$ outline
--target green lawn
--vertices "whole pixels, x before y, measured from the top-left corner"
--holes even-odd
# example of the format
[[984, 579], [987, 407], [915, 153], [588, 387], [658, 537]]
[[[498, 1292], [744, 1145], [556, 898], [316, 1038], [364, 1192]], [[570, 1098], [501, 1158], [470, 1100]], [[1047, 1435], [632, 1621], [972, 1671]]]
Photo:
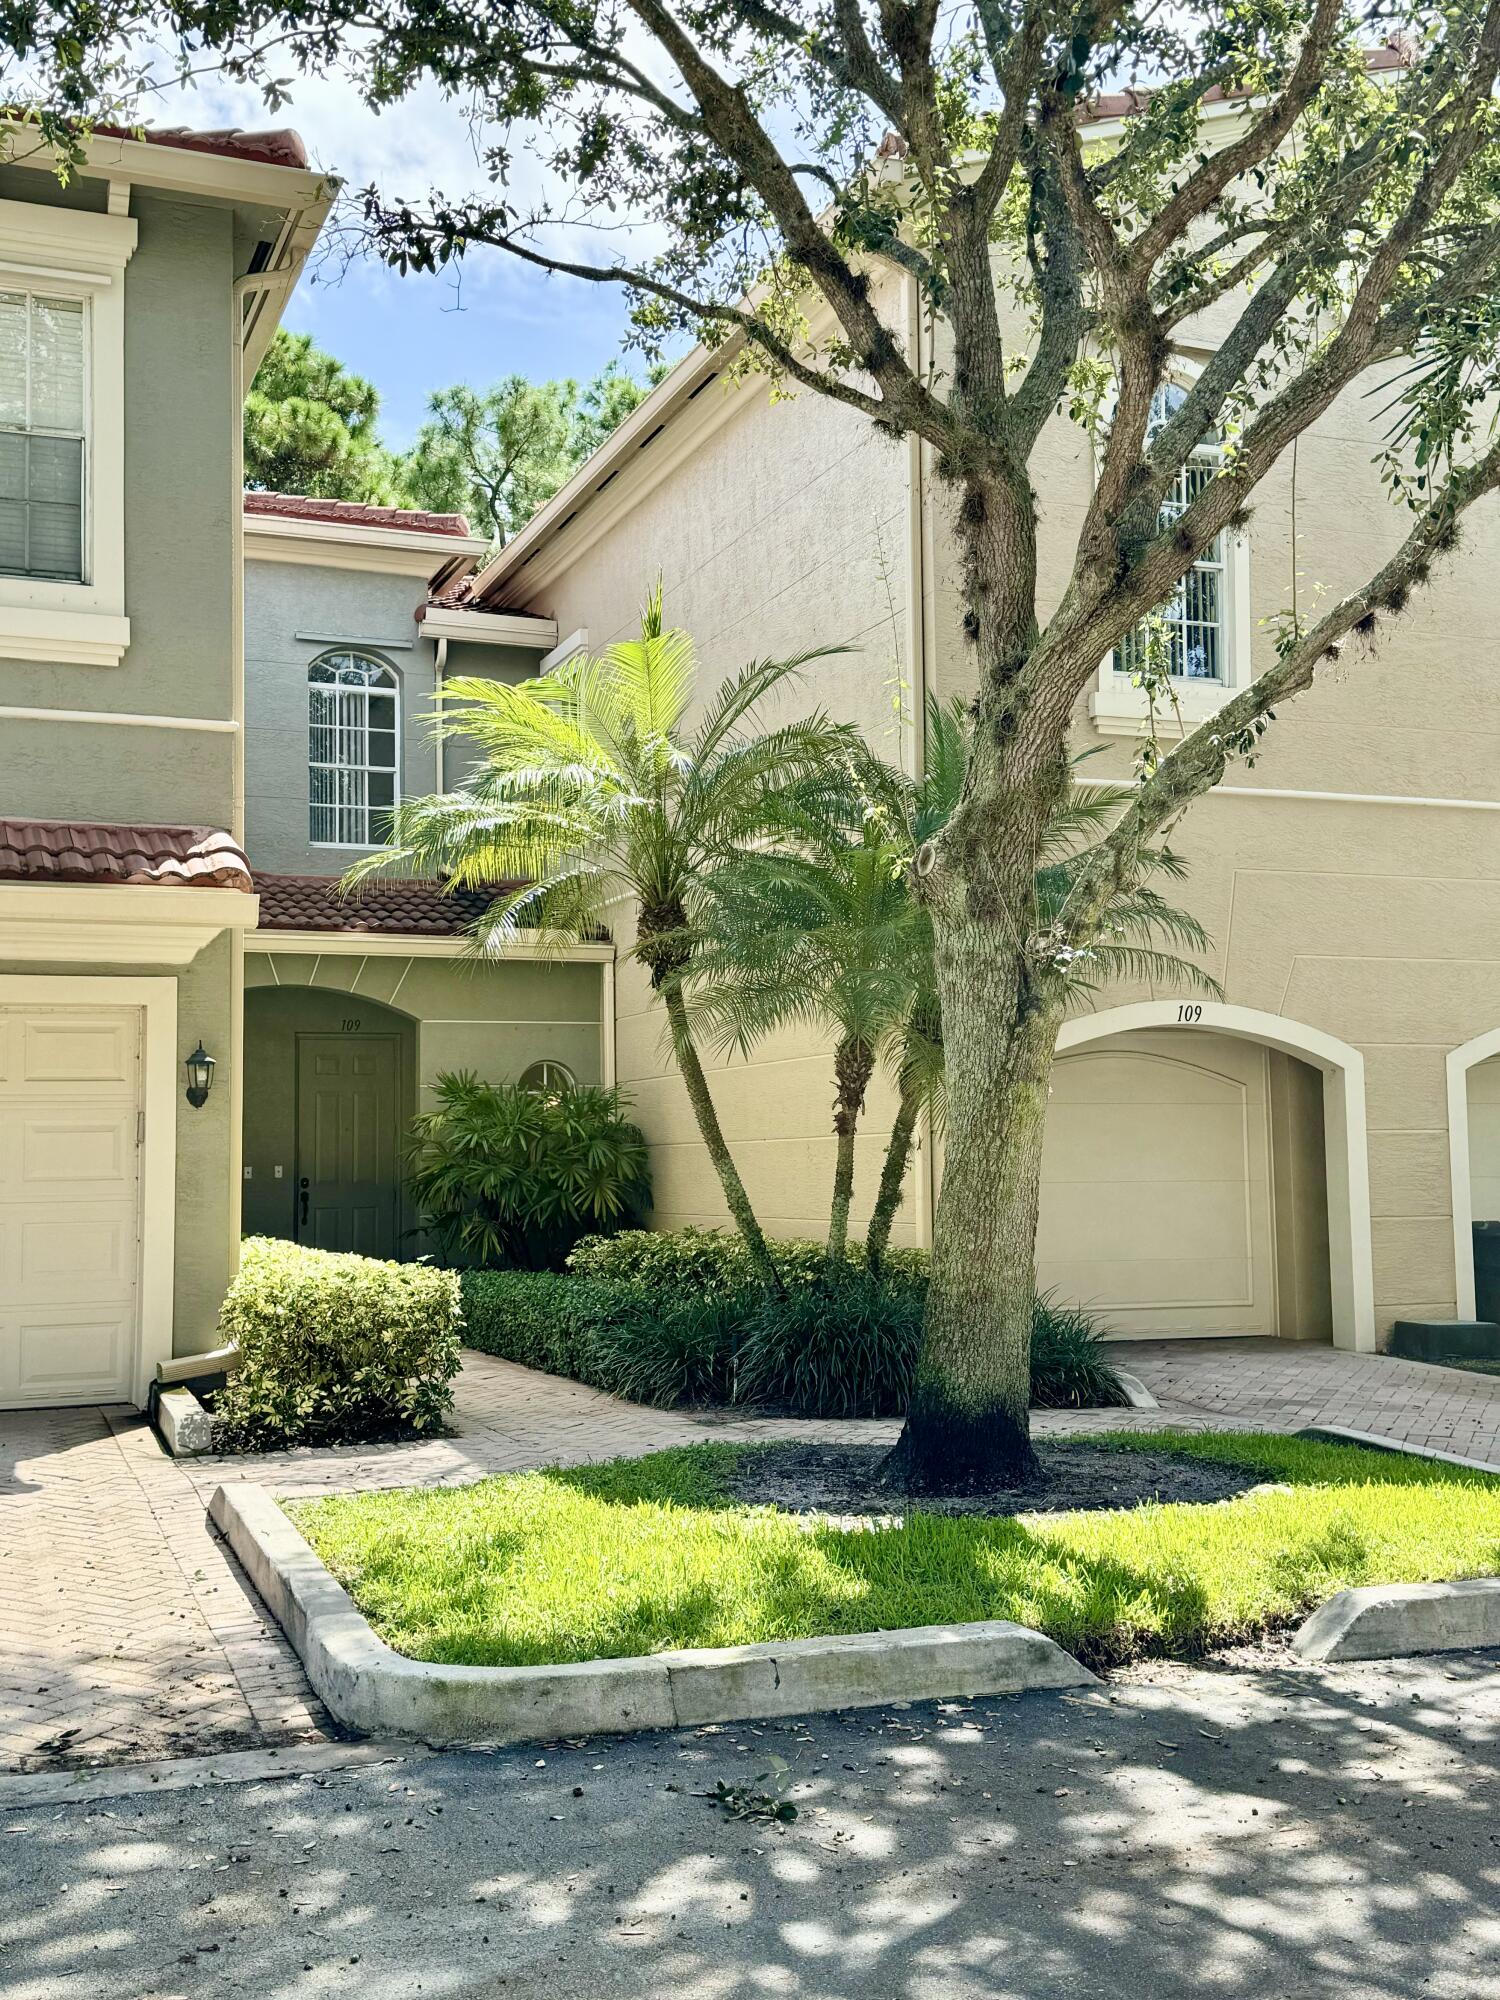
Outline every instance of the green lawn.
[[464, 1489], [377, 1493], [296, 1503], [288, 1511], [390, 1645], [413, 1658], [479, 1664], [540, 1664], [1005, 1616], [1042, 1629], [1095, 1666], [1147, 1655], [1189, 1656], [1286, 1625], [1342, 1586], [1500, 1573], [1500, 1479], [1371, 1451], [1265, 1435], [1213, 1435], [1114, 1433], [1107, 1442], [1126, 1449], [1169, 1449], [1254, 1468], [1276, 1483], [1225, 1502], [1000, 1519], [914, 1514], [900, 1527], [854, 1532], [800, 1528], [790, 1516], [725, 1499], [723, 1472], [747, 1446], [708, 1444], [595, 1467], [501, 1476]]

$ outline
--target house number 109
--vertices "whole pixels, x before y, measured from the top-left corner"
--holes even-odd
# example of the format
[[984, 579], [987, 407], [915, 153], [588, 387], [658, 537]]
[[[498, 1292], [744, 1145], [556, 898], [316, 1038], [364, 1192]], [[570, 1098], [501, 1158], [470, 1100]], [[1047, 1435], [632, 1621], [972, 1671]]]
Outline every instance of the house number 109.
[[1184, 1003], [1179, 1005], [1177, 1018], [1179, 1023], [1191, 1025], [1201, 1022], [1202, 1014], [1202, 1004], [1190, 1003]]

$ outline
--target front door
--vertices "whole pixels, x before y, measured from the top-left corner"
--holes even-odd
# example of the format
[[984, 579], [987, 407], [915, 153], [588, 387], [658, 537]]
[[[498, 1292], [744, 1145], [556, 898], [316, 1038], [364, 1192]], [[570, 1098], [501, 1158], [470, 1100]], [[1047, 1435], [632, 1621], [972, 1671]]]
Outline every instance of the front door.
[[306, 1033], [297, 1035], [297, 1240], [319, 1248], [387, 1258], [397, 1254], [399, 1177], [399, 1039], [394, 1036]]

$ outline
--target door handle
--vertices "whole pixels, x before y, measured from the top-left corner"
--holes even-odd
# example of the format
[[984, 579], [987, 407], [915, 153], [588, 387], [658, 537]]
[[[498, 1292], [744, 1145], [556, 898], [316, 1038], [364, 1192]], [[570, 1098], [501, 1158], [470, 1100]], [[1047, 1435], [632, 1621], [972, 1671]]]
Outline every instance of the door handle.
[[302, 1177], [299, 1181], [300, 1213], [300, 1227], [305, 1228], [308, 1222], [309, 1202], [309, 1177]]

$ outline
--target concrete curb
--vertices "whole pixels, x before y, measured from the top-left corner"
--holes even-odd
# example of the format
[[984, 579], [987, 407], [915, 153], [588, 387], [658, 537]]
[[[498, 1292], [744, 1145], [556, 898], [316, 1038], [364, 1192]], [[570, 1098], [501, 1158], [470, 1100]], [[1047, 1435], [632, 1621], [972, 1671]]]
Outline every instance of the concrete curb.
[[157, 1430], [168, 1453], [177, 1458], [202, 1456], [212, 1450], [213, 1443], [213, 1420], [188, 1387], [169, 1387], [161, 1390], [156, 1400], [155, 1421]]
[[1373, 1659], [1500, 1647], [1500, 1578], [1480, 1578], [1441, 1583], [1353, 1588], [1336, 1593], [1311, 1615], [1292, 1638], [1293, 1649], [1306, 1659], [1333, 1661]]
[[416, 1662], [395, 1653], [377, 1634], [265, 1488], [238, 1483], [216, 1489], [208, 1511], [304, 1663], [314, 1689], [339, 1721], [366, 1734], [414, 1736], [430, 1743], [507, 1743], [758, 1718], [947, 1696], [988, 1695], [1093, 1684], [1096, 1677], [1042, 1633], [1005, 1620], [542, 1667], [471, 1667]]
[[1130, 1408], [1142, 1410], [1156, 1410], [1161, 1407], [1159, 1402], [1139, 1377], [1122, 1369], [1114, 1369], [1115, 1376], [1127, 1398]]
[[1500, 1465], [1412, 1443], [1402, 1439], [1377, 1433], [1368, 1433], [1342, 1426], [1317, 1424], [1300, 1429], [1294, 1434], [1299, 1438], [1353, 1445], [1408, 1456], [1500, 1477]]

